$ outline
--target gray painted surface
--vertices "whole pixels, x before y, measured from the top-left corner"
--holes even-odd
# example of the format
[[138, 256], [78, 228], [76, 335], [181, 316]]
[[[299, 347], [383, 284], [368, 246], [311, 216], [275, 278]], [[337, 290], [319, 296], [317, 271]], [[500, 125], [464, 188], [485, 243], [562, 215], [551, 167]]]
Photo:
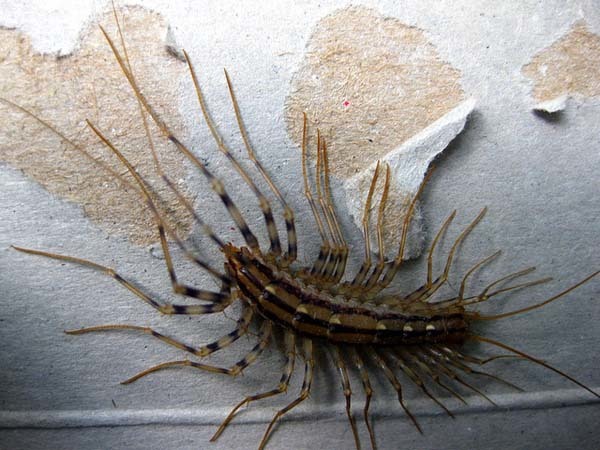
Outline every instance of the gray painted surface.
[[[156, 294], [168, 297], [167, 277], [161, 260], [121, 239], [108, 236], [87, 221], [79, 207], [55, 198], [7, 165], [0, 166], [0, 343], [0, 448], [255, 448], [271, 415], [284, 399], [263, 402], [244, 412], [215, 445], [207, 441], [228, 408], [248, 394], [272, 387], [278, 380], [282, 357], [275, 351], [237, 380], [186, 370], [165, 371], [125, 387], [118, 383], [151, 364], [182, 357], [180, 353], [146, 336], [124, 333], [67, 337], [61, 330], [103, 323], [131, 323], [147, 325], [198, 344], [232, 327], [229, 318], [162, 318], [109, 279], [88, 270], [18, 253], [9, 248], [10, 243], [85, 257], [110, 265]], [[453, 282], [475, 261], [501, 247], [504, 256], [478, 277], [481, 284], [505, 273], [535, 264], [541, 276], [554, 275], [552, 283], [486, 305], [488, 311], [506, 311], [548, 297], [600, 267], [598, 255], [600, 102], [596, 99], [577, 99], [555, 120], [548, 121], [530, 111], [529, 84], [519, 70], [534, 54], [568, 31], [569, 25], [583, 15], [594, 32], [600, 33], [600, 9], [591, 2], [508, 3], [503, 7], [491, 2], [366, 2], [385, 13], [424, 29], [443, 57], [462, 71], [464, 91], [480, 101], [466, 128], [437, 162], [438, 170], [424, 195], [424, 214], [432, 231], [454, 207], [459, 210], [457, 224], [466, 224], [484, 204], [491, 208], [487, 217], [461, 249]], [[220, 68], [232, 68], [244, 116], [258, 152], [299, 213], [303, 257], [310, 260], [318, 246], [300, 191], [299, 157], [292, 149], [282, 161], [281, 150], [291, 148], [282, 117], [285, 94], [313, 24], [322, 16], [348, 3], [328, 0], [309, 4], [232, 2], [201, 8], [193, 3], [168, 6], [162, 1], [144, 3], [166, 15], [179, 41], [204, 71], [207, 96], [224, 130], [234, 129]], [[496, 409], [473, 397], [473, 407], [462, 407], [453, 399], [446, 401], [458, 415], [456, 421], [445, 416], [410, 387], [407, 393], [426, 434], [421, 437], [405, 418], [382, 377], [375, 377], [376, 401], [374, 412], [380, 448], [598, 448], [600, 407], [568, 381], [525, 362], [499, 361], [490, 370], [524, 387], [528, 393], [520, 396], [494, 383], [481, 384], [502, 407]], [[600, 305], [598, 279], [547, 309], [488, 325], [485, 332], [544, 359], [598, 390], [598, 370]], [[331, 366], [319, 370], [313, 397], [277, 429], [269, 448], [350, 448], [352, 444], [335, 371]], [[73, 5], [47, 2], [0, 6], [0, 24], [25, 28], [42, 48], [53, 51], [73, 43], [76, 35], [68, 32], [105, 5], [90, 2], [76, 18]], [[417, 286], [423, 265], [412, 264], [400, 283]], [[182, 276], [202, 286], [206, 278], [184, 266]], [[195, 107], [190, 91], [177, 100], [185, 113]], [[345, 218], [345, 230], [360, 249], [359, 231]], [[208, 156], [219, 174], [229, 175], [228, 168], [218, 156]], [[355, 409], [359, 420], [362, 398], [358, 380], [354, 379]], [[230, 224], [217, 203], [213, 202], [216, 223]], [[242, 348], [214, 358], [214, 362], [233, 361]], [[249, 194], [238, 200], [252, 211], [257, 211]], [[189, 142], [207, 142], [206, 130], [201, 130]], [[299, 389], [301, 378], [296, 373], [288, 399]], [[361, 426], [364, 446], [368, 437]]]

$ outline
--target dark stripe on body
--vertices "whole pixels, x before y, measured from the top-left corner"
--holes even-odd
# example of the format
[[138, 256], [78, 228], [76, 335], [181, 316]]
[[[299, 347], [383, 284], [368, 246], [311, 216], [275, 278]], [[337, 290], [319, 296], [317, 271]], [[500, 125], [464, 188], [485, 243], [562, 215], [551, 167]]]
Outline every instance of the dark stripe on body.
[[[232, 271], [240, 290], [250, 305], [254, 307], [259, 314], [278, 325], [304, 335], [323, 338], [333, 342], [361, 344], [379, 343], [384, 344], [416, 344], [424, 342], [436, 342], [461, 341], [466, 334], [467, 324], [463, 314], [455, 312], [445, 314], [439, 313], [431, 316], [419, 315], [409, 315], [388, 311], [380, 312], [365, 308], [336, 303], [324, 295], [320, 296], [308, 292], [300, 285], [277, 276], [274, 270], [260, 261], [248, 252], [242, 250], [232, 254], [237, 260], [230, 259], [229, 264], [238, 270]], [[377, 324], [361, 328], [345, 324], [343, 320], [351, 320], [353, 315], [360, 323], [360, 317], [364, 317], [364, 322]], [[272, 292], [277, 290], [295, 300], [296, 306], [291, 305]], [[324, 311], [328, 320], [314, 316]], [[340, 323], [332, 323], [333, 316], [340, 316]], [[313, 314], [298, 311], [299, 309], [312, 310]], [[260, 276], [251, 273], [258, 269]], [[258, 279], [270, 280], [266, 283]], [[347, 319], [342, 316], [352, 316]], [[407, 324], [410, 329], [406, 330]]]

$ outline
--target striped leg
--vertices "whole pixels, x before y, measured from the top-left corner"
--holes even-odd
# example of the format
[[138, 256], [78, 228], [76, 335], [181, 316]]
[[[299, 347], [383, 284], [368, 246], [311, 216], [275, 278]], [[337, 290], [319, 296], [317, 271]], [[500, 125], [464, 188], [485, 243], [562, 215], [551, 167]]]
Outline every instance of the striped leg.
[[423, 434], [422, 430], [416, 419], [406, 406], [404, 402], [402, 391], [402, 387], [398, 379], [385, 360], [382, 356], [378, 354], [377, 350], [374, 348], [370, 348], [370, 353], [378, 366], [382, 369], [386, 377], [395, 390], [396, 391], [398, 400], [402, 408], [413, 424], [419, 432], [419, 433]]
[[[144, 191], [145, 185], [136, 179], [136, 181], [140, 188], [138, 188], [125, 179], [118, 173], [108, 166], [102, 161], [92, 156], [84, 149], [72, 141], [50, 124], [30, 111], [10, 101], [0, 98], [1, 101], [29, 116], [34, 119], [53, 133], [59, 137], [70, 146], [98, 166], [109, 173], [129, 190], [137, 191], [144, 197], [146, 197], [148, 205], [155, 216], [159, 225], [159, 234], [161, 234], [161, 243], [164, 249], [164, 228], [160, 226], [163, 221], [157, 209], [149, 196], [148, 192]], [[195, 257], [188, 252], [181, 241], [175, 235], [175, 240], [190, 259], [200, 266], [204, 268], [215, 277], [220, 278], [222, 282], [227, 282], [228, 278], [212, 268], [203, 261]], [[109, 141], [101, 135], [97, 129], [90, 123], [91, 127], [107, 145]], [[114, 146], [110, 145], [111, 150], [116, 150]]]
[[[162, 169], [150, 130], [148, 123], [147, 114], [140, 99], [136, 97], [139, 110], [146, 136], [152, 155], [156, 171], [186, 209], [198, 224], [200, 225], [207, 236], [213, 240], [219, 248], [223, 248], [224, 244], [213, 231], [197, 214], [188, 200], [182, 194], [172, 181], [168, 177]], [[127, 65], [129, 71], [133, 76], [133, 71], [128, 54], [120, 21], [116, 9], [113, 9], [113, 13], [123, 51], [124, 59]], [[187, 250], [183, 248], [184, 252]]]
[[313, 356], [313, 346], [311, 340], [304, 338], [303, 341], [303, 355], [305, 362], [304, 376], [301, 391], [298, 397], [286, 406], [278, 411], [274, 416], [268, 426], [259, 445], [259, 450], [264, 450], [264, 449], [269, 438], [277, 421], [286, 413], [308, 398], [312, 385], [314, 365], [315, 364]]
[[271, 190], [278, 199], [284, 210], [284, 218], [286, 226], [288, 249], [283, 261], [281, 261], [283, 267], [286, 267], [297, 259], [297, 237], [294, 219], [294, 213], [291, 207], [290, 208], [285, 199], [273, 181], [257, 158], [248, 138], [246, 131], [228, 73], [225, 70], [225, 75], [237, 122], [248, 156], [269, 186]]
[[[246, 171], [239, 163], [224, 142], [208, 112], [203, 94], [201, 90], [193, 64], [185, 51], [183, 51], [188, 65], [204, 120], [208, 127], [219, 149], [227, 158], [257, 198], [264, 217], [266, 226], [270, 241], [270, 245], [269, 254], [274, 258], [281, 256], [281, 245], [278, 232], [273, 215], [271, 204]], [[231, 94], [231, 86], [227, 74], [226, 77]]]
[[234, 342], [247, 333], [249, 325], [253, 316], [252, 308], [247, 307], [237, 323], [236, 328], [227, 334], [215, 341], [200, 347], [196, 348], [164, 335], [150, 328], [146, 327], [130, 325], [106, 325], [96, 326], [74, 330], [66, 330], [65, 333], [71, 335], [77, 335], [98, 332], [118, 330], [127, 330], [138, 331], [152, 336], [172, 346], [200, 357], [204, 357], [229, 346]]
[[166, 303], [162, 304], [149, 296], [141, 290], [118, 274], [114, 269], [83, 259], [36, 250], [29, 249], [13, 246], [17, 250], [25, 253], [37, 255], [76, 264], [94, 269], [103, 273], [114, 279], [145, 302], [163, 314], [183, 314], [187, 315], [196, 314], [209, 314], [223, 311], [226, 307], [230, 305], [234, 299], [229, 293], [221, 292], [216, 292], [196, 289], [193, 293], [195, 298], [212, 302], [208, 304], [198, 305], [185, 305]]
[[[153, 138], [148, 125], [147, 114], [140, 98], [136, 96], [139, 111], [153, 159], [156, 171], [174, 194], [201, 227], [205, 233], [221, 250], [224, 244], [212, 229], [198, 216], [188, 200], [183, 196], [179, 190], [170, 180], [162, 169], [155, 147]], [[88, 120], [87, 122], [101, 139], [119, 158], [126, 166], [135, 179], [145, 195], [157, 222], [162, 246], [174, 289], [177, 292], [176, 288], [177, 284], [172, 268], [169, 269], [170, 255], [164, 234], [165, 223], [154, 204], [151, 196], [147, 189], [149, 187], [138, 174], [131, 171], [131, 166], [128, 162], [114, 147]], [[204, 262], [192, 254], [183, 243], [176, 235], [173, 230], [169, 230], [171, 235], [184, 253], [186, 257], [201, 267], [207, 270], [214, 276], [220, 278], [223, 284], [231, 285], [230, 280], [222, 274], [217, 273]], [[113, 13], [123, 51], [124, 61], [133, 79], [133, 70], [130, 62], [120, 21], [116, 9], [113, 8]]]
[[173, 134], [171, 130], [150, 104], [140, 89], [135, 78], [126, 65], [126, 63], [114, 43], [105, 30], [101, 26], [101, 29], [117, 61], [135, 94], [164, 136], [168, 139], [200, 170], [219, 197], [225, 206], [228, 212], [243, 236], [247, 246], [251, 248], [256, 254], [261, 254], [260, 246], [255, 236], [251, 231], [236, 205], [235, 205], [226, 191], [221, 180], [214, 176], [200, 160], [182, 143]]
[[237, 376], [241, 374], [243, 370], [255, 361], [267, 346], [272, 332], [271, 321], [264, 321], [258, 337], [259, 341], [244, 358], [243, 358], [230, 367], [226, 368], [199, 363], [188, 360], [183, 360], [171, 361], [159, 364], [143, 371], [124, 381], [120, 384], [129, 384], [152, 373], [172, 367], [190, 367], [215, 373], [220, 373], [231, 376]]
[[363, 415], [365, 424], [369, 433], [371, 448], [373, 450], [377, 450], [375, 436], [369, 417], [369, 409], [373, 391], [368, 374], [368, 370], [365, 368], [363, 360], [355, 349], [353, 349], [352, 356], [354, 365], [359, 371], [365, 394], [365, 402], [363, 410]]
[[334, 361], [338, 369], [340, 375], [342, 387], [346, 402], [346, 412], [354, 438], [356, 450], [361, 450], [360, 441], [356, 424], [351, 407], [351, 400], [352, 392], [349, 378], [346, 366], [344, 362], [338, 346], [332, 346], [332, 350]]
[[[162, 249], [173, 289], [175, 293], [197, 298], [196, 296], [199, 290], [193, 287], [179, 283], [177, 278], [165, 233], [166, 224], [163, 220], [154, 203], [151, 195], [145, 182], [128, 160], [124, 156], [95, 126], [88, 121], [88, 124], [102, 141], [120, 160], [134, 178], [144, 195], [147, 204], [153, 213], [158, 227]], [[227, 286], [231, 284], [230, 278], [215, 270], [203, 261], [187, 252], [183, 243], [177, 236], [174, 230], [169, 229], [170, 233], [179, 245], [193, 261], [202, 267]]]
[[258, 394], [247, 397], [235, 406], [230, 413], [217, 430], [210, 440], [213, 442], [217, 440], [234, 417], [241, 407], [248, 405], [252, 402], [277, 395], [287, 392], [290, 380], [294, 369], [296, 357], [295, 348], [296, 343], [295, 341], [296, 337], [295, 334], [286, 331], [285, 334], [286, 358], [286, 362], [277, 388]]

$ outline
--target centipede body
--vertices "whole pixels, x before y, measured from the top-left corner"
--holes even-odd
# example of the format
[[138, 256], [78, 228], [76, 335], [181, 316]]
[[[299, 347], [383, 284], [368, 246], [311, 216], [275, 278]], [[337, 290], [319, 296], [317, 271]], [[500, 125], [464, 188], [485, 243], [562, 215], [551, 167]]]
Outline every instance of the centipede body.
[[[382, 356], [378, 354], [377, 352], [370, 363], [371, 367], [370, 368], [371, 371], [374, 368], [371, 366], [378, 366], [383, 367], [383, 373], [384, 371], [387, 377], [387, 370], [385, 370], [385, 366], [391, 366], [390, 362], [382, 358], [388, 358], [387, 354]], [[417, 356], [410, 354], [405, 358], [400, 357], [402, 361], [405, 365], [407, 360], [406, 358], [410, 359], [411, 357], [416, 358], [420, 358], [421, 362], [426, 361], [428, 357], [434, 357], [436, 356], [426, 355]], [[352, 381], [355, 391], [360, 389], [360, 378], [353, 378]], [[364, 445], [368, 446], [368, 436], [363, 428], [361, 432], [362, 436], [363, 444]], [[356, 408], [356, 403], [354, 403], [355, 407], [355, 418], [359, 423], [361, 418], [360, 408]], [[255, 331], [260, 335], [264, 336], [269, 333], [269, 329], [261, 329]], [[335, 366], [338, 360], [335, 354], [330, 357], [330, 362]], [[316, 328], [321, 331], [326, 328], [329, 330], [331, 328], [331, 324], [327, 324], [327, 326], [322, 326]], [[349, 358], [346, 354], [347, 359], [346, 362], [347, 366], [352, 361], [356, 362], [352, 356], [352, 354]], [[285, 433], [285, 426], [279, 425], [280, 429], [277, 432], [277, 434]], [[411, 376], [408, 374], [404, 374], [408, 376], [407, 380], [403, 381], [403, 383], [410, 383]], [[346, 436], [346, 443], [351, 443], [351, 436]], [[239, 247], [236, 247], [239, 251], [243, 253], [243, 249], [244, 245], [243, 244]], [[271, 317], [271, 322], [281, 325], [281, 322], [276, 322], [276, 320]], [[315, 335], [316, 332], [312, 334], [310, 333], [303, 333], [306, 335], [311, 336]], [[356, 334], [356, 327], [354, 327], [351, 334]], [[348, 341], [348, 340], [341, 339], [340, 343], [342, 344]], [[422, 322], [426, 328], [427, 325], [427, 321]], [[302, 351], [311, 351], [306, 348], [303, 348]], [[403, 323], [402, 328], [406, 327], [406, 323]], [[309, 304], [315, 304], [311, 301], [308, 301]], [[226, 437], [225, 435], [220, 439], [225, 439]], [[256, 407], [255, 403], [251, 407]], [[296, 336], [299, 340], [300, 335]], [[265, 247], [268, 248], [268, 242]], [[559, 289], [558, 291], [554, 291], [555, 293], [561, 290]], [[274, 379], [274, 383], [278, 382]], [[415, 370], [414, 367], [410, 370]], [[204, 376], [210, 376], [208, 375], [201, 375]], [[246, 295], [250, 295], [247, 292]], [[508, 310], [512, 310], [509, 307]], [[431, 322], [432, 325], [435, 322]], [[316, 348], [317, 344], [314, 344]], [[230, 268], [233, 272], [235, 271]], [[474, 263], [478, 261], [473, 261]], [[289, 363], [285, 363], [285, 365]], [[264, 234], [263, 237], [264, 240]], [[376, 330], [376, 324], [375, 327]], [[443, 399], [446, 400], [446, 398]], [[350, 438], [350, 440], [347, 439]], [[259, 226], [261, 225], [256, 225]], [[267, 317], [269, 316], [264, 316]], [[436, 324], [437, 326], [437, 321]], [[435, 324], [434, 327], [435, 329]], [[407, 350], [402, 350], [405, 351]], [[337, 383], [336, 386], [337, 388]], [[360, 400], [359, 403], [360, 405]], [[228, 434], [230, 433], [225, 433]]]

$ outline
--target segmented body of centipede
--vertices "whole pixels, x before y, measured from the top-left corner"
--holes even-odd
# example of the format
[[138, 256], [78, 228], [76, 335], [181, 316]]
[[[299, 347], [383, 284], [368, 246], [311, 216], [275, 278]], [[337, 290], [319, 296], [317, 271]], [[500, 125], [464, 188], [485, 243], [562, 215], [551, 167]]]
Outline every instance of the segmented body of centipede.
[[[225, 73], [235, 113], [249, 158], [282, 207], [285, 221], [287, 247], [284, 251], [270, 201], [226, 146], [207, 111], [193, 65], [185, 53], [203, 115], [218, 146], [257, 197], [263, 214], [270, 245], [267, 250], [263, 249], [223, 184], [188, 147], [173, 134], [168, 124], [158, 115], [141, 90], [132, 72], [124, 45], [121, 51], [110, 36], [102, 30], [139, 103], [143, 115], [148, 115], [167, 139], [199, 169], [223, 203], [245, 242], [240, 246], [224, 242], [183, 197], [166, 174], [162, 177], [224, 256], [224, 270], [218, 270], [196, 255], [177, 234], [160, 211], [152, 188], [119, 150], [99, 129], [89, 122], [90, 128], [118, 158], [131, 175], [155, 219], [174, 293], [202, 301], [194, 305], [171, 304], [158, 301], [110, 268], [79, 258], [17, 247], [19, 251], [83, 265], [106, 273], [160, 313], [186, 315], [219, 313], [238, 301], [244, 306], [236, 328], [208, 345], [195, 348], [147, 327], [130, 325], [104, 325], [66, 332], [76, 334], [115, 330], [130, 330], [149, 334], [168, 344], [201, 358], [230, 346], [248, 331], [253, 322], [259, 323], [257, 343], [244, 357], [228, 368], [185, 359], [162, 363], [133, 376], [127, 383], [168, 367], [183, 366], [234, 376], [256, 361], [278, 329], [284, 337], [285, 361], [279, 382], [274, 389], [246, 397], [232, 409], [212, 438], [217, 439], [241, 408], [253, 402], [286, 393], [298, 359], [304, 360], [303, 384], [299, 395], [273, 416], [258, 447], [265, 448], [279, 418], [309, 397], [312, 386], [316, 352], [325, 349], [338, 370], [346, 402], [346, 411], [357, 449], [362, 444], [352, 410], [349, 368], [358, 373], [365, 395], [363, 416], [372, 449], [377, 447], [369, 412], [373, 392], [369, 376], [369, 368], [380, 370], [396, 392], [400, 406], [419, 431], [420, 425], [403, 398], [402, 383], [406, 380], [414, 385], [451, 416], [432, 388], [440, 389], [465, 402], [455, 385], [471, 390], [489, 400], [486, 395], [462, 377], [466, 375], [487, 376], [513, 387], [509, 382], [472, 368], [506, 355], [483, 359], [468, 354], [460, 348], [465, 341], [485, 343], [549, 369], [600, 398], [598, 394], [570, 376], [542, 361], [505, 344], [474, 333], [472, 326], [475, 322], [500, 319], [533, 310], [562, 297], [598, 274], [594, 273], [543, 302], [507, 313], [486, 316], [468, 308], [503, 293], [543, 283], [546, 279], [509, 284], [513, 280], [530, 273], [533, 268], [511, 273], [491, 283], [475, 295], [467, 295], [467, 282], [474, 272], [498, 256], [500, 251], [476, 262], [464, 275], [457, 294], [439, 301], [435, 295], [447, 280], [457, 248], [483, 217], [486, 208], [458, 235], [448, 254], [442, 274], [434, 277], [432, 261], [437, 244], [455, 217], [455, 211], [443, 223], [429, 248], [426, 281], [419, 289], [404, 295], [384, 293], [402, 267], [408, 233], [416, 203], [429, 175], [408, 205], [396, 258], [386, 261], [382, 225], [390, 183], [390, 168], [377, 164], [365, 203], [363, 220], [364, 260], [359, 270], [351, 277], [346, 272], [349, 251], [332, 202], [326, 141], [321, 136], [317, 137], [315, 180], [311, 183], [308, 170], [307, 121], [305, 116], [302, 149], [302, 171], [305, 195], [314, 216], [321, 240], [320, 252], [313, 265], [298, 268], [295, 215], [278, 188], [258, 160], [247, 137], [229, 78]], [[169, 239], [179, 246], [192, 261], [212, 275], [221, 285], [220, 291], [207, 290], [179, 283], [172, 260]], [[373, 229], [369, 219], [378, 179], [384, 176], [375, 231], [379, 248], [376, 261], [371, 258], [370, 240]], [[24, 108], [3, 100], [57, 132], [52, 127]]]

